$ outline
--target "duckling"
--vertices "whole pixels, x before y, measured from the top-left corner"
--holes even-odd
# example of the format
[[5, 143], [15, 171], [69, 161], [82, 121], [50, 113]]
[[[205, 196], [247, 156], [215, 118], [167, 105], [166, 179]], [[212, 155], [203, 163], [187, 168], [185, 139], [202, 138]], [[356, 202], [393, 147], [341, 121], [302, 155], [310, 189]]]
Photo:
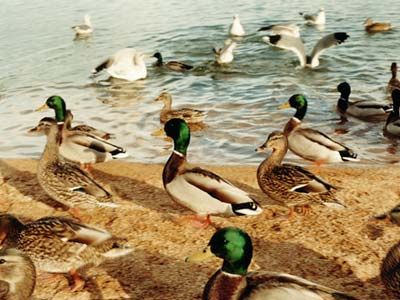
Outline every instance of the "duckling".
[[84, 17], [84, 24], [78, 25], [73, 26], [72, 28], [75, 32], [76, 36], [85, 36], [90, 35], [93, 31], [93, 27], [91, 22], [90, 17], [87, 13]]
[[156, 66], [160, 67], [164, 66], [171, 70], [181, 72], [187, 71], [192, 69], [194, 67], [192, 66], [181, 62], [175, 61], [171, 61], [164, 63], [163, 60], [162, 56], [160, 52], [156, 52], [153, 56], [154, 57], [157, 59]]
[[163, 124], [169, 120], [173, 118], [180, 118], [185, 120], [189, 124], [194, 123], [198, 123], [203, 122], [204, 117], [206, 116], [206, 112], [199, 110], [192, 109], [188, 108], [172, 109], [172, 97], [170, 93], [164, 91], [153, 101], [162, 101], [164, 104], [160, 114], [160, 122]]
[[296, 109], [294, 117], [289, 120], [285, 126], [284, 132], [288, 139], [288, 146], [291, 151], [297, 155], [307, 160], [313, 161], [318, 164], [325, 163], [352, 161], [358, 161], [356, 153], [346, 146], [332, 139], [325, 134], [314, 129], [301, 126], [302, 121], [307, 111], [307, 100], [305, 96], [300, 94], [294, 94], [287, 102], [280, 106], [281, 109], [292, 107]]
[[[108, 161], [112, 159], [123, 158], [128, 157], [125, 149], [119, 146], [113, 144], [95, 135], [79, 130], [69, 130], [65, 127], [70, 127], [71, 122], [68, 116], [64, 99], [59, 96], [55, 95], [48, 98], [43, 106], [37, 109], [41, 110], [49, 108], [54, 109], [57, 122], [64, 122], [61, 132], [60, 149], [60, 154], [66, 159], [72, 162], [81, 163], [79, 164], [84, 165]], [[47, 127], [50, 123], [54, 124], [55, 120], [45, 119], [45, 124]], [[46, 133], [48, 130], [43, 131]]]
[[306, 22], [306, 25], [324, 25], [326, 22], [326, 17], [325, 13], [324, 8], [320, 8], [317, 14], [314, 15], [310, 14], [305, 14], [302, 12], [298, 13], [303, 17]]
[[400, 90], [395, 88], [392, 92], [393, 108], [392, 112], [389, 115], [386, 121], [386, 123], [384, 127], [384, 133], [394, 136], [400, 137], [400, 116], [399, 112], [400, 106]]
[[134, 49], [129, 48], [125, 48], [118, 51], [111, 56], [102, 63], [92, 70], [92, 74], [96, 75], [102, 71], [102, 70], [106, 70], [108, 74], [112, 77], [129, 81], [135, 81], [141, 79], [147, 78], [147, 70], [146, 65], [144, 59], [146, 55], [138, 52]]
[[[104, 131], [85, 124], [77, 125], [73, 127], [71, 126], [73, 118], [73, 113], [68, 109], [66, 112], [66, 116], [64, 124], [65, 128], [70, 131], [79, 131], [88, 133], [94, 135], [103, 139], [108, 140], [114, 137], [114, 134], [110, 133]], [[28, 133], [38, 135], [42, 134], [46, 134], [51, 123], [55, 122], [54, 118], [44, 117], [39, 122], [37, 126], [32, 128], [28, 130]]]
[[261, 163], [257, 170], [257, 176], [258, 184], [262, 191], [275, 201], [282, 202], [290, 206], [306, 206], [313, 203], [318, 203], [333, 207], [344, 208], [344, 205], [335, 199], [333, 192], [336, 188], [321, 178], [315, 175], [303, 168], [299, 166], [288, 164], [281, 164], [288, 149], [288, 144], [286, 136], [281, 131], [274, 131], [268, 137], [267, 141], [255, 150], [258, 152], [264, 152], [267, 148], [272, 150], [272, 154]]
[[17, 249], [9, 248], [0, 250], [0, 299], [7, 300], [23, 300], [30, 299], [34, 291], [36, 280], [36, 273], [34, 265], [29, 257]]
[[387, 90], [390, 94], [395, 89], [400, 89], [400, 81], [397, 77], [397, 64], [398, 63], [394, 62], [391, 65], [391, 70], [392, 76], [388, 83]]
[[297, 25], [293, 24], [278, 24], [274, 25], [271, 25], [262, 27], [257, 31], [270, 31], [275, 35], [288, 35], [293, 37], [300, 38], [300, 29]]
[[111, 194], [106, 190], [87, 173], [74, 164], [69, 162], [60, 160], [59, 155], [59, 147], [62, 142], [62, 138], [63, 122], [51, 124], [47, 136], [47, 142], [39, 162], [37, 174], [39, 184], [48, 195], [54, 200], [72, 209], [77, 205], [94, 205], [110, 207], [116, 207], [111, 198]]
[[230, 25], [229, 30], [229, 34], [232, 36], [238, 36], [240, 37], [245, 35], [245, 31], [240, 21], [239, 17], [240, 16], [236, 14], [233, 18], [233, 23]]
[[362, 100], [357, 101], [353, 102], [349, 102], [349, 96], [351, 92], [351, 86], [346, 82], [342, 82], [337, 86], [337, 90], [341, 93], [340, 97], [337, 103], [337, 110], [342, 117], [344, 117], [347, 115], [362, 119], [373, 121], [375, 119], [384, 117], [388, 116], [392, 109], [391, 105], [382, 104], [374, 101]]
[[370, 33], [374, 33], [379, 32], [388, 31], [392, 29], [392, 25], [390, 23], [386, 22], [372, 22], [374, 21], [370, 18], [367, 18], [364, 23], [365, 30]]
[[236, 48], [237, 44], [237, 43], [232, 41], [232, 40], [229, 39], [225, 41], [225, 45], [224, 47], [217, 50], [216, 48], [213, 48], [213, 52], [214, 52], [216, 58], [216, 62], [219, 64], [227, 64], [232, 62], [234, 58], [233, 54], [233, 50]]
[[392, 246], [383, 260], [381, 265], [380, 272], [380, 277], [382, 282], [386, 288], [392, 295], [396, 299], [400, 299], [400, 242], [399, 242]]
[[126, 245], [121, 244], [122, 239], [114, 238], [109, 232], [82, 224], [66, 218], [54, 217], [47, 217], [31, 222], [24, 224], [14, 216], [9, 214], [2, 214], [0, 217], [0, 244], [10, 247], [14, 247], [22, 251], [32, 259], [37, 269], [44, 272], [53, 273], [69, 273], [74, 281], [72, 289], [74, 291], [81, 289], [85, 283], [78, 271], [79, 268], [89, 264], [98, 265], [106, 259], [121, 256], [131, 252], [133, 248], [127, 248]]
[[211, 238], [206, 248], [202, 251], [186, 258], [186, 262], [197, 262], [206, 260], [215, 256], [219, 258], [223, 259], [222, 267], [214, 273], [205, 286], [202, 298], [204, 300], [265, 300], [269, 299], [280, 300], [356, 300], [356, 298], [325, 286], [323, 286], [300, 277], [283, 273], [264, 271], [248, 272], [248, 268], [252, 259], [253, 253], [253, 247], [251, 237], [244, 231], [236, 227], [225, 227], [215, 232]]
[[[210, 225], [209, 215], [235, 216], [246, 215], [255, 215], [259, 214], [263, 211], [258, 204], [245, 192], [219, 176], [207, 170], [197, 167], [187, 167], [186, 155], [190, 140], [190, 130], [186, 122], [181, 119], [175, 118], [170, 120], [165, 124], [164, 128], [166, 135], [174, 140], [174, 149], [170, 157], [164, 167], [162, 176], [164, 188], [169, 196], [179, 204], [191, 210], [199, 216], [193, 219], [199, 220], [205, 225]], [[206, 220], [204, 220], [203, 216], [207, 216]]]

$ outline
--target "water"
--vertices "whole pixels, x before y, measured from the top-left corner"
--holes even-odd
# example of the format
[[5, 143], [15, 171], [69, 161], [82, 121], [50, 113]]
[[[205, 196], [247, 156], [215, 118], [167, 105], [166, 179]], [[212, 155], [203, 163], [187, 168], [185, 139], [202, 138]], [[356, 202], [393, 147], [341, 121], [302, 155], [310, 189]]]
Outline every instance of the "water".
[[[190, 160], [195, 162], [225, 164], [258, 164], [263, 157], [253, 151], [262, 143], [271, 131], [281, 129], [294, 112], [293, 110], [278, 110], [277, 107], [295, 93], [304, 93], [309, 100], [309, 110], [305, 119], [308, 125], [319, 129], [354, 148], [364, 163], [384, 164], [400, 160], [397, 143], [382, 135], [383, 123], [367, 123], [355, 120], [339, 125], [339, 119], [334, 109], [338, 96], [336, 85], [345, 79], [351, 83], [354, 99], [375, 99], [386, 103], [390, 100], [385, 90], [390, 74], [390, 64], [400, 57], [399, 43], [400, 29], [388, 33], [369, 35], [364, 32], [362, 23], [368, 16], [400, 26], [398, 14], [400, 4], [398, 0], [372, 1], [255, 1], [209, 1], [153, 1], [26, 1], [16, 0], [2, 2], [0, 25], [0, 130], [1, 134], [0, 157], [38, 158], [44, 146], [45, 137], [29, 137], [25, 132], [45, 116], [54, 116], [52, 111], [41, 113], [33, 111], [50, 95], [57, 94], [64, 98], [78, 121], [115, 133], [117, 137], [114, 142], [126, 147], [132, 155], [130, 160], [151, 163], [164, 163], [169, 153], [169, 142], [150, 134], [159, 128], [159, 112], [162, 104], [152, 101], [165, 88], [173, 95], [173, 106], [187, 106], [208, 111], [207, 130], [193, 133], [189, 150]], [[166, 60], [178, 59], [196, 66], [195, 71], [184, 74], [158, 70], [152, 67], [152, 59], [148, 59], [148, 78], [134, 83], [109, 83], [106, 76], [94, 79], [90, 77], [90, 70], [115, 51], [127, 47], [132, 47], [149, 54], [160, 51]], [[293, 53], [274, 49], [262, 42], [262, 34], [255, 32], [261, 26], [279, 22], [294, 22], [301, 26], [301, 33], [309, 53], [318, 38], [335, 31], [347, 31], [350, 39], [338, 47], [330, 49], [321, 57], [321, 66], [315, 70], [295, 68], [299, 64]], [[227, 36], [228, 27], [235, 13], [239, 14], [249, 36], [239, 40], [234, 62], [228, 66], [215, 67], [212, 47], [222, 45]], [[323, 31], [304, 26], [298, 11], [314, 12], [322, 5], [327, 13], [327, 23]], [[95, 31], [87, 40], [75, 40], [70, 26], [82, 23], [84, 13], [90, 13]], [[300, 162], [295, 156], [289, 155], [290, 159]], [[338, 130], [346, 134], [335, 135]]]

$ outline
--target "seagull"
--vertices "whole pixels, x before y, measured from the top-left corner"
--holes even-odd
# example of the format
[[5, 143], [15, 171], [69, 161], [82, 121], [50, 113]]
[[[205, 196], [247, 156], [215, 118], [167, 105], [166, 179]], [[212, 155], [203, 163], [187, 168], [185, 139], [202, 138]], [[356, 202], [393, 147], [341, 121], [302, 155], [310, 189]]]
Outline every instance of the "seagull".
[[216, 58], [216, 62], [219, 64], [227, 64], [233, 61], [234, 56], [233, 55], [233, 50], [236, 48], [237, 44], [237, 43], [232, 41], [231, 39], [227, 39], [225, 42], [225, 46], [224, 47], [219, 49], [213, 48], [213, 52], [215, 53]]
[[302, 12], [298, 13], [301, 15], [302, 15], [306, 22], [306, 25], [323, 25], [326, 23], [326, 19], [325, 12], [323, 8], [320, 8], [317, 14], [315, 15], [309, 14], [305, 14]]
[[95, 68], [92, 72], [95, 75], [105, 69], [109, 75], [115, 78], [123, 79], [129, 81], [133, 81], [147, 77], [147, 71], [144, 59], [145, 55], [131, 48], [125, 48], [120, 50], [115, 53], [102, 63]]
[[278, 34], [283, 35], [287, 35], [295, 37], [300, 37], [300, 29], [297, 25], [293, 24], [279, 24], [275, 25], [271, 25], [263, 27], [262, 27], [257, 31], [271, 31], [273, 34], [278, 35]]
[[306, 55], [304, 45], [301, 39], [295, 37], [284, 35], [275, 35], [263, 37], [263, 41], [271, 45], [275, 46], [279, 48], [293, 51], [299, 58], [301, 67], [307, 67], [314, 68], [319, 66], [319, 56], [327, 49], [331, 47], [335, 46], [344, 42], [349, 36], [346, 32], [336, 32], [325, 36], [318, 41], [314, 47], [310, 55]]
[[84, 17], [84, 24], [78, 25], [73, 26], [72, 28], [75, 32], [77, 36], [82, 36], [89, 35], [93, 32], [93, 28], [90, 19], [90, 17], [87, 13]]
[[240, 22], [239, 15], [235, 14], [233, 18], [233, 22], [230, 26], [229, 30], [229, 34], [233, 36], [243, 36], [245, 35], [245, 31], [241, 23]]

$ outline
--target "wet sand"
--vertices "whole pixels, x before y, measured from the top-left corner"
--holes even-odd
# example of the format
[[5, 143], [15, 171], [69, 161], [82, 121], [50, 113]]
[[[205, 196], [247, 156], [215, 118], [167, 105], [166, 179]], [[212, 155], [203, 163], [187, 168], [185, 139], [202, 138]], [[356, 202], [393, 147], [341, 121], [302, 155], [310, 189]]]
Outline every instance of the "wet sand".
[[[345, 210], [334, 210], [314, 205], [311, 214], [288, 219], [284, 208], [271, 201], [259, 190], [256, 179], [256, 167], [250, 166], [225, 167], [221, 166], [204, 166], [228, 179], [256, 197], [265, 209], [262, 215], [253, 217], [212, 218], [217, 227], [237, 226], [247, 231], [253, 240], [255, 262], [261, 269], [291, 273], [349, 293], [361, 299], [391, 299], [385, 293], [379, 278], [380, 263], [389, 248], [398, 241], [400, 228], [381, 222], [369, 222], [371, 216], [388, 210], [399, 202], [400, 186], [400, 169], [396, 166], [389, 166], [373, 168], [359, 167], [353, 164], [339, 167], [321, 167], [320, 175], [341, 188], [336, 195], [349, 207]], [[216, 258], [204, 264], [185, 263], [184, 258], [195, 251], [202, 249], [208, 242], [215, 229], [211, 227], [202, 230], [180, 223], [177, 217], [190, 212], [174, 203], [164, 191], [161, 178], [162, 166], [115, 161], [94, 166], [93, 176], [109, 187], [120, 199], [121, 208], [94, 210], [83, 214], [87, 223], [102, 227], [119, 236], [127, 238], [136, 250], [125, 257], [108, 261], [97, 267], [84, 269], [84, 273], [89, 279], [83, 291], [72, 293], [68, 288], [67, 277], [60, 276], [50, 279], [39, 276], [34, 296], [39, 299], [200, 299], [205, 283], [222, 262]], [[25, 221], [34, 220], [48, 215], [68, 216], [67, 212], [49, 199], [38, 184], [36, 177], [36, 160], [8, 160], [0, 160], [0, 211], [14, 214]]]

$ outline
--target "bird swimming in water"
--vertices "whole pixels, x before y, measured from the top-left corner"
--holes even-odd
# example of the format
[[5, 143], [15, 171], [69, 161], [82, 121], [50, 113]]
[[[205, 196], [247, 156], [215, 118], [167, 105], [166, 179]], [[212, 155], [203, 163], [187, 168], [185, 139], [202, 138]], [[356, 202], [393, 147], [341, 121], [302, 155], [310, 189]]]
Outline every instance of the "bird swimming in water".
[[72, 28], [75, 32], [77, 37], [78, 36], [86, 36], [90, 35], [93, 31], [93, 28], [90, 17], [87, 13], [84, 17], [84, 24], [78, 25], [73, 26]]

